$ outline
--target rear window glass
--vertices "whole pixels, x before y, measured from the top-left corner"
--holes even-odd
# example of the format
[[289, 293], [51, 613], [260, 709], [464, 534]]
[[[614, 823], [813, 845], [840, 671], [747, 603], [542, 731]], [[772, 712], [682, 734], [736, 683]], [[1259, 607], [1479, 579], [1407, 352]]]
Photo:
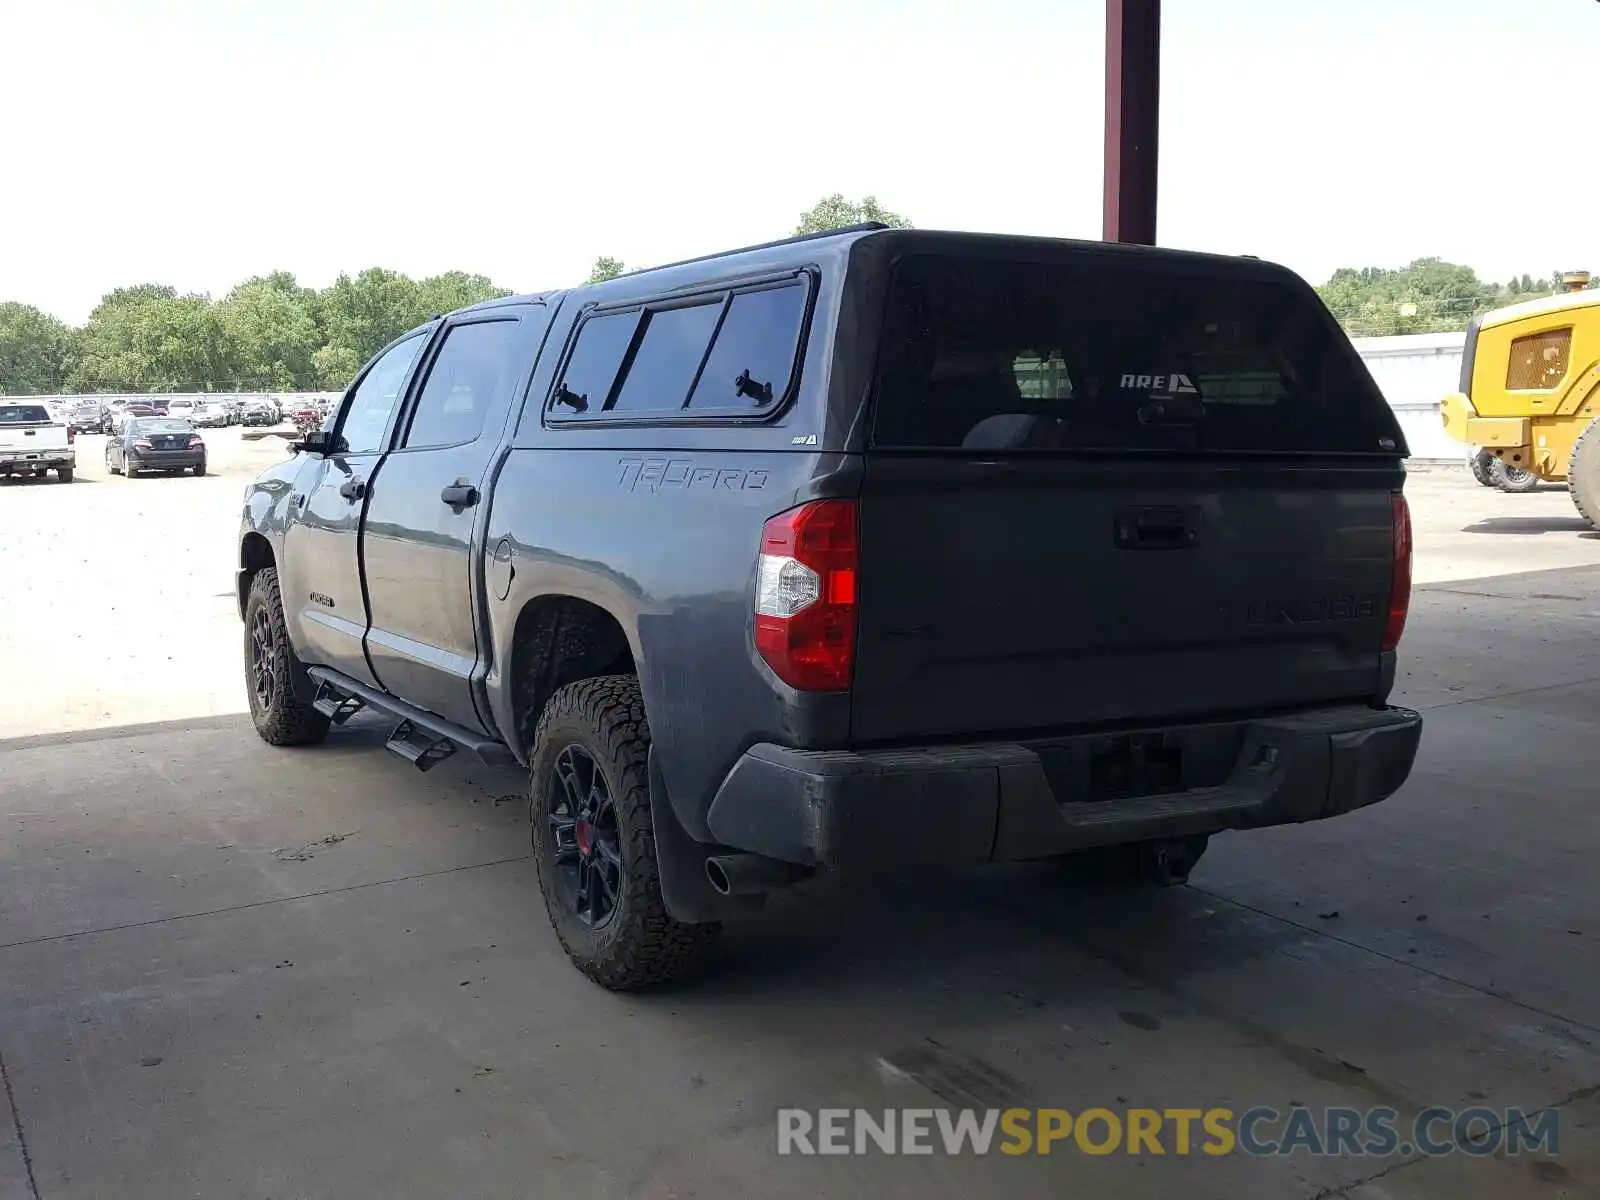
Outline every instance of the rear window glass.
[[800, 281], [744, 291], [712, 294], [669, 307], [637, 309], [593, 316], [583, 322], [549, 410], [559, 417], [681, 413], [686, 407], [710, 416], [760, 414], [782, 400], [792, 386], [808, 300], [807, 285]]
[[556, 390], [556, 410], [571, 413], [596, 413], [604, 408], [640, 319], [638, 310], [591, 317], [582, 324], [577, 340]]
[[132, 431], [136, 433], [183, 433], [192, 432], [193, 427], [187, 420], [171, 418], [146, 418], [132, 422]]
[[1400, 436], [1392, 414], [1334, 324], [1311, 296], [1283, 281], [1233, 278], [1206, 268], [1122, 262], [1052, 264], [915, 255], [898, 264], [891, 286], [877, 383], [874, 440], [875, 446], [996, 451], [1149, 450], [1239, 452], [1378, 452], [1397, 448]]
[[717, 302], [651, 312], [646, 316], [646, 324], [638, 349], [613, 406], [614, 410], [643, 411], [677, 410], [682, 408], [696, 379], [722, 311], [719, 297]]
[[22, 424], [51, 422], [51, 418], [47, 409], [40, 405], [11, 405], [0, 405], [0, 424]]
[[807, 288], [798, 284], [735, 294], [689, 405], [695, 409], [758, 410], [787, 394], [795, 366], [806, 306]]

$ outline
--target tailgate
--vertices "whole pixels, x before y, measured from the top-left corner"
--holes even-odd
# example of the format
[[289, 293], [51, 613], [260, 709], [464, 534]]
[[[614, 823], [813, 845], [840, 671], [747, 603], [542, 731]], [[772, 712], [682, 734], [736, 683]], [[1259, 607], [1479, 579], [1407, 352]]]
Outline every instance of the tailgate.
[[27, 426], [0, 424], [0, 452], [13, 453], [35, 453], [65, 449], [69, 444], [66, 427], [53, 424]]
[[861, 570], [852, 734], [860, 742], [1008, 733], [1284, 709], [1378, 695], [1392, 565], [1393, 492], [1401, 486], [1402, 437], [1380, 392], [1311, 290], [1287, 273], [1261, 264], [1081, 251], [1043, 262], [916, 255], [899, 262], [889, 286], [871, 437], [860, 500]]
[[1010, 463], [877, 455], [870, 458], [860, 502], [862, 571], [852, 733], [858, 741], [993, 734], [1271, 710], [1367, 697], [1377, 693], [1392, 560], [1390, 537], [1392, 472], [1267, 471], [1050, 461]]

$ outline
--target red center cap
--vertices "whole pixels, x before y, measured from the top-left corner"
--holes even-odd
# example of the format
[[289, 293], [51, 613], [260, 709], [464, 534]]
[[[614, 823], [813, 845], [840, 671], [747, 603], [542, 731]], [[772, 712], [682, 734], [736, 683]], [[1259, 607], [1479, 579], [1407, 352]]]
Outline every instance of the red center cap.
[[586, 857], [591, 852], [592, 840], [591, 826], [586, 820], [578, 819], [575, 823], [575, 838], [581, 854]]

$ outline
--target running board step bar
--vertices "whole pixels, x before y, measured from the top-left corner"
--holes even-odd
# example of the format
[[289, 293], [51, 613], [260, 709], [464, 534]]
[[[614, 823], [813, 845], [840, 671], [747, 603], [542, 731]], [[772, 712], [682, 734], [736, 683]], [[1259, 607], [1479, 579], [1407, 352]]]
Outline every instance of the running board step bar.
[[456, 750], [455, 744], [447, 738], [433, 736], [421, 730], [409, 719], [402, 719], [391, 733], [386, 743], [386, 748], [409, 761], [420, 770], [425, 771], [454, 754]]
[[352, 716], [366, 706], [360, 697], [341, 693], [325, 680], [319, 680], [316, 697], [313, 702], [314, 709], [328, 717], [331, 723], [336, 726], [342, 725]]
[[387, 741], [387, 747], [424, 772], [458, 750], [469, 752], [489, 766], [515, 766], [517, 761], [508, 747], [484, 734], [473, 732], [420, 709], [396, 697], [325, 667], [313, 666], [306, 672], [318, 687], [314, 706], [338, 725], [363, 708], [383, 713], [399, 722]]

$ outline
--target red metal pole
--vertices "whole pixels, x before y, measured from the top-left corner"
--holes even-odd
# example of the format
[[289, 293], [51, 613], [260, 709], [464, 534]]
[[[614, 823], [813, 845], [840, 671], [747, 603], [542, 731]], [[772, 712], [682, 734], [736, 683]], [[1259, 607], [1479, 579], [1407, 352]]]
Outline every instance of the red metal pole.
[[1159, 104], [1160, 0], [1107, 0], [1106, 94], [1103, 240], [1155, 245], [1156, 223]]

